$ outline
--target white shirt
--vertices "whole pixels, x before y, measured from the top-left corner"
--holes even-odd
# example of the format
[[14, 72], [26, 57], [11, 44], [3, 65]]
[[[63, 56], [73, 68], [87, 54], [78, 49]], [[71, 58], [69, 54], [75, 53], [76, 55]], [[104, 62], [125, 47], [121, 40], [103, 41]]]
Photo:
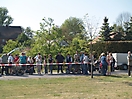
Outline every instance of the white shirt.
[[85, 65], [87, 62], [88, 64], [89, 59], [88, 56], [84, 56], [83, 60]]
[[41, 65], [41, 59], [40, 58], [36, 58], [36, 65]]
[[13, 63], [14, 61], [13, 55], [12, 57], [11, 54], [8, 58], [8, 63], [11, 63], [9, 62]]

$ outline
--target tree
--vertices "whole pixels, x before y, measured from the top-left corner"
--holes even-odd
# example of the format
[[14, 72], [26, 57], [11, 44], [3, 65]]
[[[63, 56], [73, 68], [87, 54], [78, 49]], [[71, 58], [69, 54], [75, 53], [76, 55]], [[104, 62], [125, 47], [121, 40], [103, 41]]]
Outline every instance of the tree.
[[81, 19], [74, 17], [70, 17], [70, 18], [65, 20], [63, 24], [62, 24], [60, 28], [62, 29], [62, 32], [65, 38], [66, 39], [64, 40], [70, 44], [73, 38], [78, 36], [82, 38], [83, 40], [84, 36], [84, 24], [82, 20], [83, 19]]
[[[98, 26], [98, 22], [97, 24], [93, 23], [95, 21], [90, 20], [88, 15], [87, 13], [84, 17], [84, 19], [85, 23], [84, 21], [85, 25], [86, 29], [85, 27], [86, 31], [86, 37], [87, 35], [90, 41], [90, 56], [93, 54], [92, 41], [97, 31]], [[91, 65], [91, 78], [93, 78], [93, 63]], [[91, 58], [91, 61], [93, 61], [92, 58], [93, 57], [89, 57]]]
[[0, 26], [6, 26], [10, 25], [13, 21], [13, 18], [12, 17], [8, 15], [8, 11], [7, 8], [3, 7], [0, 7]]
[[122, 26], [117, 26], [119, 25], [115, 24], [112, 26], [112, 31], [113, 33], [111, 35], [113, 34], [113, 38], [112, 36], [111, 40], [116, 41], [125, 40], [124, 36], [125, 34], [124, 35], [124, 30]]
[[60, 44], [63, 40], [63, 36], [60, 28], [58, 27], [54, 24], [54, 20], [51, 18], [43, 18], [42, 21], [44, 21], [40, 23], [40, 30], [36, 31], [36, 33], [34, 37], [35, 42], [36, 43], [32, 44], [32, 48], [30, 52], [30, 53], [34, 53], [35, 54], [39, 52], [43, 54], [53, 54], [53, 55], [57, 53], [57, 52], [61, 50], [61, 46]]
[[130, 20], [130, 21], [125, 23], [124, 27], [125, 29], [125, 40], [132, 40], [132, 16]]
[[17, 48], [17, 41], [9, 40], [5, 43], [7, 44], [3, 47], [3, 53], [7, 53], [11, 51], [12, 49]]
[[89, 17], [87, 13], [84, 17], [84, 21], [85, 31], [85, 35], [87, 38], [87, 39], [91, 40], [95, 38], [98, 34], [97, 32], [98, 28], [98, 26], [97, 19], [96, 21], [94, 17], [90, 18]]
[[18, 43], [18, 46], [21, 47], [26, 47], [30, 46], [31, 42], [31, 39], [24, 33], [20, 33], [22, 34], [18, 35], [17, 39]]
[[111, 40], [110, 36], [111, 28], [109, 27], [108, 18], [106, 16], [104, 19], [103, 27], [102, 25], [100, 33], [104, 41], [108, 41]]
[[26, 27], [28, 28], [24, 29], [24, 34], [26, 34], [31, 40], [33, 37], [33, 32], [30, 27]]
[[124, 23], [131, 21], [130, 20], [131, 14], [128, 12], [124, 12], [120, 14], [119, 14], [116, 20], [116, 24], [119, 26], [120, 26], [124, 27]]

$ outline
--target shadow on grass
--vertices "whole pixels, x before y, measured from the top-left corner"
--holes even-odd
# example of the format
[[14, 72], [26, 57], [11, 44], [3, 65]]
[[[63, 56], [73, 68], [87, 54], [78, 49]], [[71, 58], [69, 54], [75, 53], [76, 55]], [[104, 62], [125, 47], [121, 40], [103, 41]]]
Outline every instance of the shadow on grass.
[[131, 86], [132, 86], [132, 82], [123, 82], [123, 83], [128, 85]]
[[120, 78], [124, 78], [124, 75], [110, 75], [107, 77], [111, 77]]

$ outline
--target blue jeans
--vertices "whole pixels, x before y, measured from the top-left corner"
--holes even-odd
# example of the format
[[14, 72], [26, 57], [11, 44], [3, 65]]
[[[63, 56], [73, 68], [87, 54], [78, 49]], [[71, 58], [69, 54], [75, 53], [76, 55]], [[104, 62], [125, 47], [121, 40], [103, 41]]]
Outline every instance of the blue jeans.
[[88, 74], [88, 67], [89, 69], [88, 64], [83, 64], [83, 74], [86, 75]]
[[106, 75], [107, 69], [107, 65], [102, 65], [102, 74], [105, 75]]

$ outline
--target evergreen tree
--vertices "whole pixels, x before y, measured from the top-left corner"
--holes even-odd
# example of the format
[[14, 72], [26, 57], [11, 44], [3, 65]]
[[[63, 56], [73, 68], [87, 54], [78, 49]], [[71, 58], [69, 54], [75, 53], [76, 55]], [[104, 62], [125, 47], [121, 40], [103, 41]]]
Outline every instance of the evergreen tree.
[[101, 29], [100, 33], [104, 41], [108, 41], [111, 40], [110, 36], [111, 28], [109, 27], [108, 18], [106, 17], [105, 16], [103, 26], [101, 27], [102, 31]]
[[125, 26], [125, 40], [132, 40], [132, 18], [131, 16], [130, 22], [126, 22], [124, 28]]

